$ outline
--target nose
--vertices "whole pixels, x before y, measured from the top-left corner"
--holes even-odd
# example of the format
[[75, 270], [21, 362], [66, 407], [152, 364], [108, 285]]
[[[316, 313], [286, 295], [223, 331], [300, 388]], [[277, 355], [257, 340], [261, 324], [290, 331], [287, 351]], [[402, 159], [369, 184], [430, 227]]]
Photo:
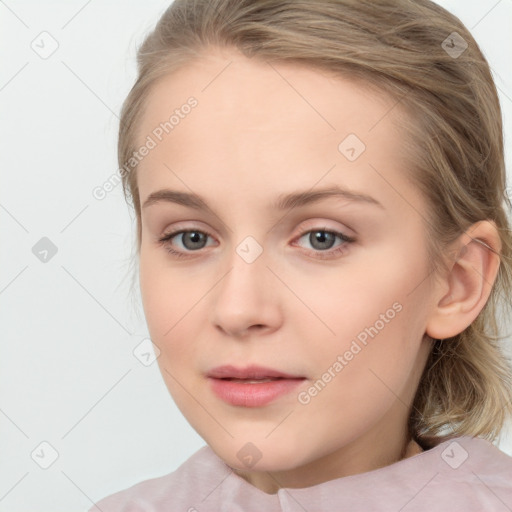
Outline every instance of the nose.
[[282, 321], [282, 314], [279, 289], [280, 283], [273, 273], [267, 266], [267, 260], [262, 253], [256, 260], [249, 263], [234, 250], [230, 263], [230, 269], [214, 289], [212, 295], [211, 320], [215, 328], [227, 335], [239, 338], [245, 338], [253, 334], [268, 334], [278, 329]]

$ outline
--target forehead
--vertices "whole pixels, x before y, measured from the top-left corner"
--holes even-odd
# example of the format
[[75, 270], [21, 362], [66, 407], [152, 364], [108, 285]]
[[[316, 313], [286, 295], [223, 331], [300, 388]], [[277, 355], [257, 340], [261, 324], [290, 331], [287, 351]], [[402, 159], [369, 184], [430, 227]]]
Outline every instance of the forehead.
[[[395, 192], [375, 173], [378, 169], [400, 188], [403, 180], [402, 134], [397, 121], [402, 114], [393, 98], [383, 93], [379, 94], [357, 82], [322, 71], [289, 63], [272, 63], [249, 59], [233, 50], [223, 50], [209, 53], [160, 79], [151, 89], [139, 128], [139, 140], [141, 144], [150, 136], [156, 145], [139, 164], [138, 181], [142, 201], [157, 185], [180, 184], [176, 176], [186, 176], [186, 184], [195, 189], [207, 190], [206, 183], [236, 183], [248, 193], [268, 190], [270, 185], [284, 191], [301, 186], [311, 187], [328, 173], [330, 182], [340, 183], [349, 188], [380, 189], [381, 199], [393, 201]], [[192, 108], [185, 108], [191, 97], [197, 104]], [[172, 126], [167, 122], [174, 113]], [[298, 185], [291, 188], [291, 180]]]
[[160, 78], [151, 88], [145, 102], [143, 121], [139, 133], [144, 134], [150, 131], [155, 122], [160, 122], [193, 95], [198, 101], [203, 115], [214, 114], [219, 122], [228, 118], [232, 127], [242, 127], [246, 130], [252, 125], [254, 129], [263, 128], [262, 123], [271, 121], [273, 128], [289, 129], [295, 123], [295, 132], [301, 131], [299, 121], [310, 121], [309, 130], [324, 130], [326, 134], [338, 130], [342, 131], [350, 127], [363, 133], [374, 127], [396, 102], [384, 92], [378, 93], [376, 88], [372, 89], [361, 80], [357, 81], [323, 70], [287, 62], [271, 62], [248, 58], [233, 49], [211, 49], [207, 53]]

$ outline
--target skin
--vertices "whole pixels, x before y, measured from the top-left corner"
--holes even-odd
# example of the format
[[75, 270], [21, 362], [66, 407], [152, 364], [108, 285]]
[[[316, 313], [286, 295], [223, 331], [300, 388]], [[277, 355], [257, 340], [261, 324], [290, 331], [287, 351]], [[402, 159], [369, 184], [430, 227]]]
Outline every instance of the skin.
[[[234, 472], [264, 492], [273, 494], [281, 487], [306, 487], [337, 478], [376, 469], [422, 451], [407, 435], [406, 425], [414, 395], [434, 338], [447, 338], [460, 332], [472, 322], [486, 302], [500, 262], [477, 238], [499, 251], [499, 237], [491, 222], [476, 223], [450, 250], [459, 256], [445, 276], [434, 276], [428, 272], [424, 199], [408, 180], [401, 147], [400, 112], [391, 98], [371, 92], [348, 80], [291, 64], [271, 64], [249, 60], [234, 50], [209, 49], [202, 58], [167, 76], [152, 87], [138, 133], [139, 143], [192, 95], [199, 103], [138, 165], [138, 181], [141, 204], [154, 192], [165, 188], [202, 195], [213, 213], [161, 200], [141, 209], [142, 235], [140, 250], [140, 281], [143, 305], [151, 338], [161, 352], [157, 361], [170, 394], [190, 424]], [[266, 406], [253, 408], [229, 405], [212, 393], [206, 375], [211, 368], [226, 364], [242, 367], [253, 363], [307, 378], [297, 389]], [[349, 347], [358, 334], [377, 321], [396, 302], [403, 307], [308, 404], [299, 403], [298, 394], [308, 390]], [[383, 206], [333, 197], [281, 212], [269, 207], [279, 194], [335, 186], [370, 195]], [[351, 132], [365, 143], [367, 149], [352, 163], [338, 149], [338, 144]], [[179, 234], [164, 245], [157, 240], [177, 229], [201, 230], [209, 234], [198, 250]], [[349, 243], [337, 238], [324, 250], [307, 236], [322, 229], [338, 231], [356, 240]], [[264, 251], [253, 263], [247, 263], [235, 250], [248, 235], [254, 238]], [[250, 441], [262, 456], [254, 466], [248, 467], [236, 455]], [[185, 255], [181, 259], [166, 251], [169, 246]]]

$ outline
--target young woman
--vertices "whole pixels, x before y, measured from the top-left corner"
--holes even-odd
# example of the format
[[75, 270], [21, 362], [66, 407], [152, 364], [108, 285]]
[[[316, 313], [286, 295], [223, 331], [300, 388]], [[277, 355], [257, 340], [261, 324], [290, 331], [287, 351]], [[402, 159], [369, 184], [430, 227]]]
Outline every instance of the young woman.
[[429, 511], [433, 510], [500, 511], [512, 510], [512, 459], [494, 445], [512, 408], [511, 370], [500, 345], [499, 308], [510, 305], [512, 238], [508, 221], [501, 113], [489, 66], [471, 35], [458, 19], [429, 0], [175, 0], [138, 51], [139, 76], [122, 109], [119, 142], [120, 173], [137, 217], [137, 252], [144, 311], [162, 374], [175, 403], [207, 444], [171, 474], [139, 483], [102, 500], [90, 511], [325, 511], [332, 510]]

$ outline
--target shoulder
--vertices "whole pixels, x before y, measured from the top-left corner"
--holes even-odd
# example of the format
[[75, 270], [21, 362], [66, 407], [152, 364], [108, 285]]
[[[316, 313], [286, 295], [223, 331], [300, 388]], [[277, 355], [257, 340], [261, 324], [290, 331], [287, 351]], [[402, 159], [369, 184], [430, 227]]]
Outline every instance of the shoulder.
[[230, 474], [229, 470], [217, 456], [209, 446], [203, 446], [173, 472], [162, 476], [142, 481], [128, 488], [119, 491], [102, 499], [90, 508], [88, 512], [129, 512], [171, 510], [171, 505], [174, 507], [179, 506], [182, 511], [187, 512], [189, 508], [193, 510], [192, 504], [196, 501], [199, 489], [210, 481], [217, 481], [223, 473]]
[[448, 472], [453, 475], [459, 468], [464, 470], [460, 473], [480, 474], [482, 477], [493, 478], [500, 482], [504, 476], [508, 477], [505, 481], [509, 487], [512, 486], [512, 457], [487, 440], [479, 437], [462, 436], [443, 443], [439, 446], [441, 458], [452, 471]]
[[382, 512], [433, 512], [503, 512], [512, 511], [512, 458], [490, 442], [479, 437], [461, 436], [445, 441], [432, 448], [389, 465], [367, 472], [343, 477], [304, 489], [278, 490], [279, 498], [294, 510], [292, 500], [300, 502], [304, 509], [329, 511], [339, 510], [340, 505], [351, 511], [378, 510]]
[[452, 503], [450, 510], [455, 511], [464, 511], [485, 510], [489, 512], [508, 510], [512, 510], [512, 458], [489, 441], [478, 437], [462, 436], [445, 442], [438, 446], [436, 450], [438, 457], [432, 472], [432, 478], [422, 492], [425, 503], [440, 506], [439, 510], [448, 510], [447, 505]]

